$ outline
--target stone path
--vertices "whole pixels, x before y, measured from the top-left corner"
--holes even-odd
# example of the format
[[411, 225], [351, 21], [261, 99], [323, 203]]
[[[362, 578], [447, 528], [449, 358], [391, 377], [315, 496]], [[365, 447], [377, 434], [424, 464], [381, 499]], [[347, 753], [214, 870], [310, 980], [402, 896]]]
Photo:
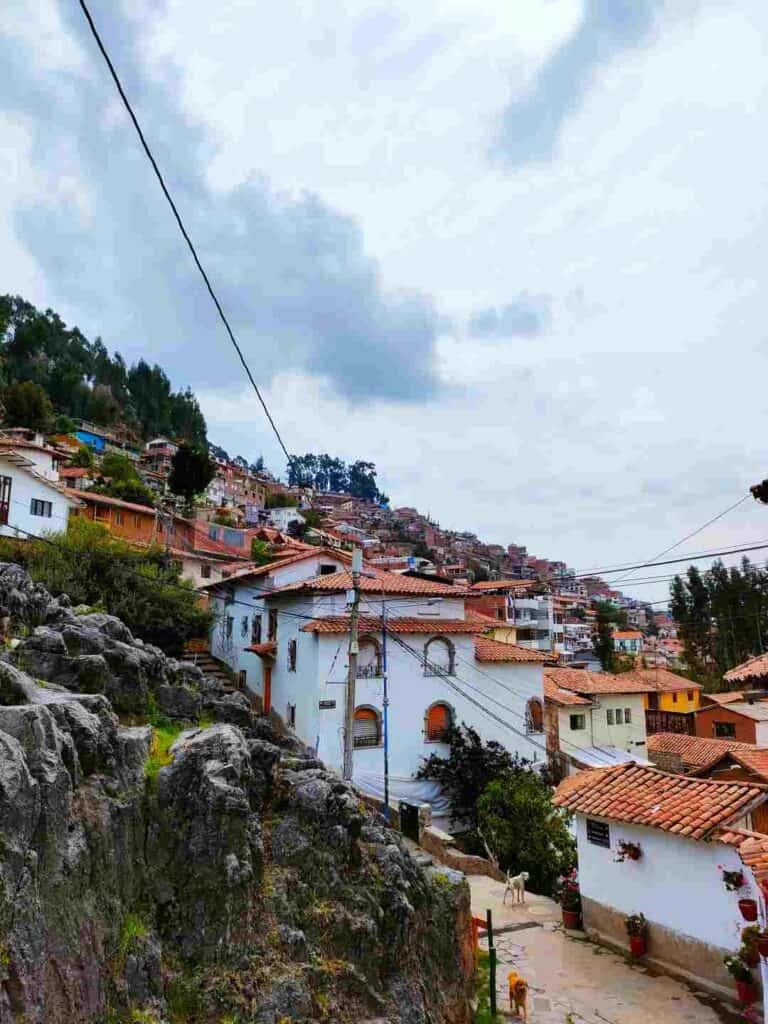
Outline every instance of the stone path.
[[705, 1024], [734, 1024], [740, 1018], [732, 1009], [702, 994], [698, 996], [687, 986], [589, 942], [579, 933], [566, 933], [562, 930], [560, 908], [550, 899], [527, 894], [525, 906], [502, 905], [503, 885], [489, 878], [475, 876], [468, 878], [471, 887], [473, 914], [484, 918], [486, 909], [492, 909], [499, 967], [497, 976], [498, 1008], [509, 1014], [506, 974], [513, 969], [525, 977], [529, 985], [529, 1018], [532, 1024]]

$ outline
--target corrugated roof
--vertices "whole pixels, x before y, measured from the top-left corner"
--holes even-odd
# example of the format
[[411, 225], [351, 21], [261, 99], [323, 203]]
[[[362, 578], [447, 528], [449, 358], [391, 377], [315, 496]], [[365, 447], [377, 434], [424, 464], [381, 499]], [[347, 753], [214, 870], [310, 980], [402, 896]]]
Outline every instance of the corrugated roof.
[[643, 765], [629, 764], [603, 769], [591, 769], [576, 776], [581, 782], [555, 792], [554, 803], [575, 812], [658, 829], [678, 835], [699, 839], [708, 839], [717, 828], [738, 820], [766, 799], [768, 787], [746, 782], [724, 782], [666, 773]]
[[537, 663], [542, 664], [550, 661], [554, 658], [552, 654], [529, 649], [518, 645], [494, 640], [484, 636], [476, 636], [475, 641], [475, 658], [481, 662], [494, 662]]

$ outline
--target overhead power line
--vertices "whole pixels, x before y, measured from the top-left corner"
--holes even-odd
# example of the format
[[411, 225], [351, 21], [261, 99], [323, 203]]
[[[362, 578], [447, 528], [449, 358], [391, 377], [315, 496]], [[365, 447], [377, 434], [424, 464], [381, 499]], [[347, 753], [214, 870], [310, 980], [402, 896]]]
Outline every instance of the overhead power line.
[[183, 237], [190, 251], [194, 261], [246, 374], [282, 450], [290, 464], [292, 459], [268, 406], [255, 380], [241, 348], [198, 254], [146, 139], [137, 117], [125, 92], [116, 70], [96, 27], [91, 14], [84, 0], [78, 0], [91, 32], [108, 68], [114, 84], [134, 126], [142, 147], [150, 163]]

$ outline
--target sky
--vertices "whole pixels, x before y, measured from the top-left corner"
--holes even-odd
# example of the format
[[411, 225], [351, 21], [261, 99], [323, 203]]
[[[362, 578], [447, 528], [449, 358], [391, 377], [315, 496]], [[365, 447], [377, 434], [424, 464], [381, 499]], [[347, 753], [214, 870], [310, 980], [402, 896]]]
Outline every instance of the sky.
[[[488, 542], [526, 544], [531, 554], [564, 560], [578, 571], [648, 559], [729, 506], [767, 475], [765, 378], [768, 355], [768, 170], [764, 127], [768, 120], [768, 4], [753, 0], [442, 0], [441, 4], [363, 0], [295, 0], [268, 10], [247, 0], [219, 0], [215, 7], [192, 0], [91, 0], [92, 13], [288, 447], [372, 460], [394, 505], [414, 505], [448, 528], [471, 530]], [[160, 362], [176, 387], [195, 389], [215, 443], [283, 472], [284, 463], [163, 199], [74, 0], [5, 0], [0, 60], [0, 292], [19, 293], [133, 360]], [[749, 499], [673, 554], [768, 540], [768, 509]], [[664, 582], [622, 587], [647, 601], [666, 597]]]

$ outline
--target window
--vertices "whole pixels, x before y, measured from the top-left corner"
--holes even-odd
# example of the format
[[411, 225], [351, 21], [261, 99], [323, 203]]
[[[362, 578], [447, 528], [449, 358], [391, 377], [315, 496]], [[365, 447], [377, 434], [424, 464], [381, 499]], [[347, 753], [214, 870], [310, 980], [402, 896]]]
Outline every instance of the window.
[[244, 615], [241, 619], [241, 625], [240, 629], [241, 637], [243, 638], [247, 637], [248, 633], [249, 625], [249, 619], [248, 615]]
[[241, 690], [246, 690], [246, 685], [247, 675], [246, 670], [239, 670], [238, 675], [238, 688]]
[[570, 729], [573, 731], [586, 729], [586, 718], [584, 714], [570, 714]]
[[606, 712], [607, 725], [614, 725], [614, 714], [613, 709], [608, 709]]
[[658, 710], [658, 695], [654, 693], [648, 695], [648, 706], [647, 704], [649, 710]]
[[625, 724], [631, 724], [631, 708], [624, 708], [624, 720]]
[[251, 629], [251, 643], [255, 645], [262, 643], [262, 619], [260, 614], [255, 614], [252, 620]]
[[608, 823], [598, 821], [594, 819], [587, 819], [586, 825], [587, 839], [590, 843], [606, 848], [610, 848], [610, 833]]
[[32, 515], [50, 518], [52, 515], [52, 502], [36, 499], [32, 499], [30, 505], [30, 512]]
[[287, 707], [286, 724], [291, 728], [295, 728], [296, 720], [296, 705], [288, 703]]
[[209, 539], [216, 541], [218, 540], [219, 532], [218, 526], [214, 525], [209, 525]]
[[687, 698], [689, 702], [693, 702], [695, 697], [694, 691], [688, 691], [687, 694]]
[[724, 738], [735, 738], [736, 734], [735, 724], [730, 722], [718, 721], [713, 722], [714, 730], [714, 736]]
[[0, 524], [4, 525], [8, 523], [12, 483], [12, 478], [7, 476], [0, 476]]
[[288, 652], [288, 671], [292, 672], [296, 672], [297, 654], [297, 640], [294, 638], [289, 641], [287, 650]]
[[427, 642], [424, 648], [424, 676], [449, 676], [454, 674], [454, 649], [450, 641], [442, 637], [434, 637]]
[[278, 609], [270, 609], [268, 615], [268, 641], [277, 641], [278, 623]]
[[133, 524], [136, 529], [140, 528], [142, 524], [141, 516], [138, 514], [133, 515]]
[[381, 649], [378, 640], [372, 636], [362, 637], [359, 643], [359, 650], [356, 675], [358, 679], [377, 678], [382, 675], [382, 664]]
[[673, 703], [677, 703], [678, 699], [678, 694], [677, 692], [673, 692], [672, 697], [672, 701]]
[[526, 705], [526, 715], [525, 720], [527, 734], [544, 732], [544, 721], [543, 706], [540, 699], [535, 697], [529, 699]]
[[201, 578], [206, 579], [211, 579], [211, 568], [210, 564], [202, 564], [200, 568], [200, 574]]
[[623, 725], [623, 713], [621, 709], [615, 709], [615, 719], [616, 725]]
[[227, 639], [231, 639], [233, 631], [233, 617], [227, 616], [225, 624], [225, 634]]
[[115, 510], [115, 522], [118, 526], [123, 524], [123, 513], [119, 510]]
[[500, 620], [504, 620], [505, 618], [504, 608], [496, 608], [496, 618]]
[[425, 718], [425, 738], [427, 742], [443, 742], [453, 723], [453, 712], [450, 706], [442, 701], [432, 705], [427, 711]]
[[319, 567], [319, 576], [328, 575], [336, 573], [338, 570], [336, 565], [329, 564], [325, 563], [321, 563]]
[[381, 741], [381, 719], [377, 710], [369, 707], [360, 707], [355, 710], [353, 728], [353, 747], [362, 747], [378, 746]]
[[108, 521], [110, 518], [110, 511], [108, 507], [96, 505], [94, 509], [94, 520]]

